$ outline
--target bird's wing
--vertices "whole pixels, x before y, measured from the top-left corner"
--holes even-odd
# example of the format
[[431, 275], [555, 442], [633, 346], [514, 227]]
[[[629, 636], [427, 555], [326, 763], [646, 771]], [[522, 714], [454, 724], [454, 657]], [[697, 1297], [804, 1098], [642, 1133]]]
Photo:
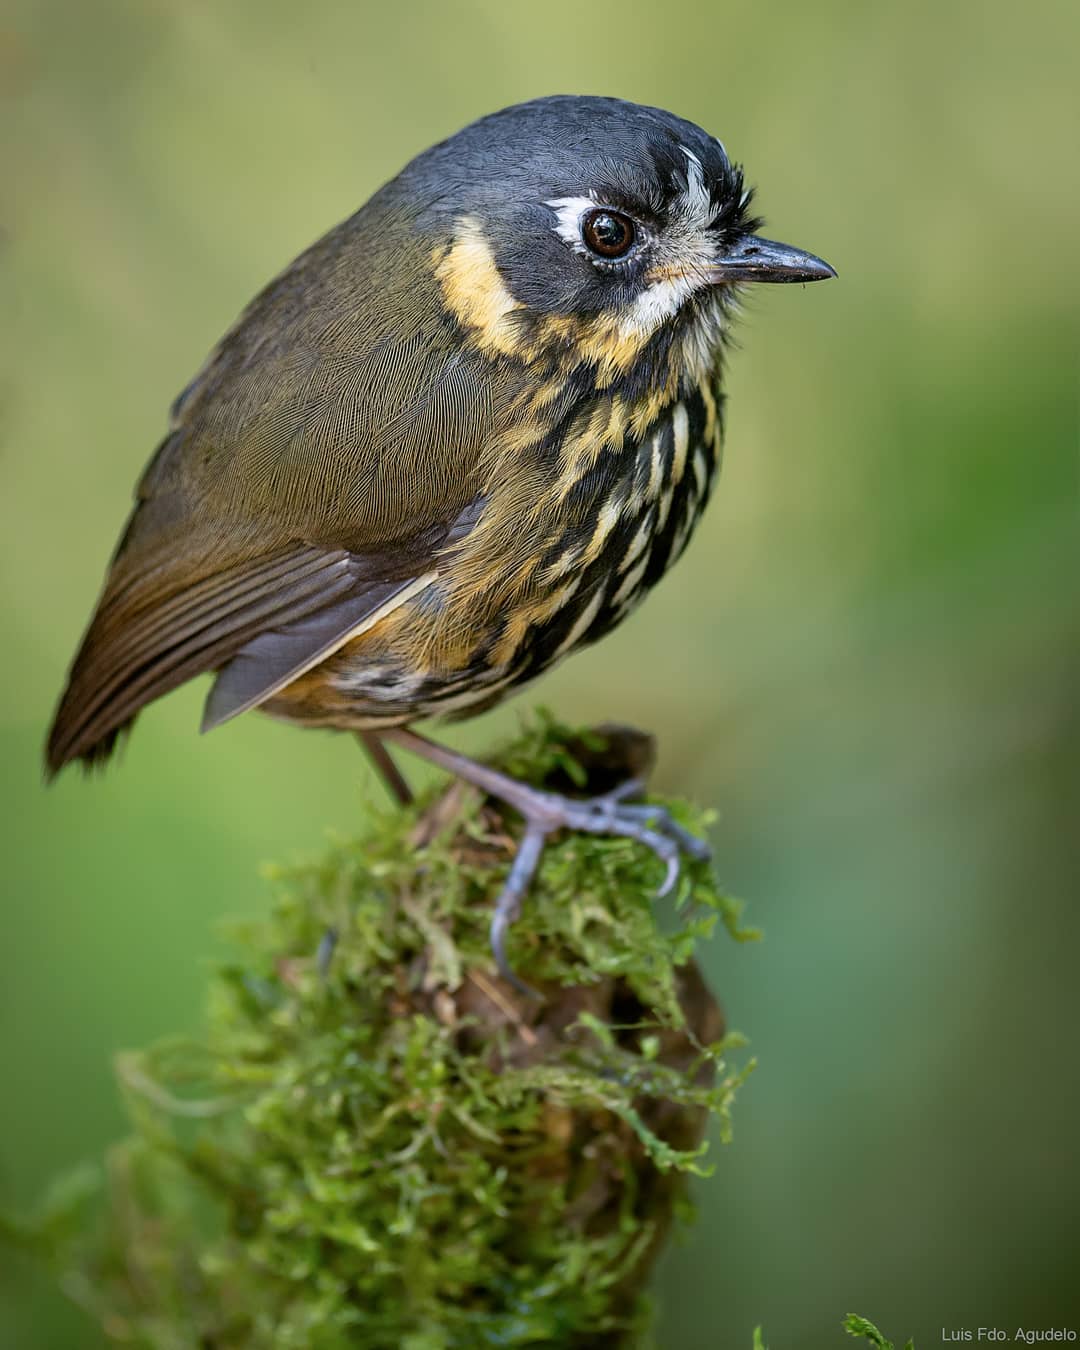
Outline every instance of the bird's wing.
[[361, 634], [437, 580], [437, 570], [404, 581], [372, 583], [338, 601], [324, 604], [315, 612], [262, 632], [244, 644], [219, 672], [206, 702], [201, 728], [205, 732], [263, 702], [327, 658], [347, 642]]
[[440, 551], [473, 523], [491, 441], [492, 393], [441, 307], [435, 281], [419, 255], [410, 262], [380, 254], [381, 232], [357, 216], [312, 248], [254, 301], [174, 406], [172, 429], [142, 478], [135, 507], [59, 707], [46, 752], [51, 772], [77, 757], [90, 762], [108, 757], [117, 736], [144, 705], [201, 672], [229, 666], [207, 712], [210, 726], [264, 699], [432, 579]]
[[93, 762], [109, 757], [117, 736], [147, 704], [199, 674], [246, 656], [241, 685], [232, 677], [216, 694], [211, 726], [262, 700], [435, 579], [435, 571], [391, 578], [369, 560], [343, 551], [332, 552], [302, 546], [213, 574], [149, 605], [133, 605], [127, 596], [106, 591], [76, 660], [50, 735], [46, 759], [52, 773], [74, 758]]

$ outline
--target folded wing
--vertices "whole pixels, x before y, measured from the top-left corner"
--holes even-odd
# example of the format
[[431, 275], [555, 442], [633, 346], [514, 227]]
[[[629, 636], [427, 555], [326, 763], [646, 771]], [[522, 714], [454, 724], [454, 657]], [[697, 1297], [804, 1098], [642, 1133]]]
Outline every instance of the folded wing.
[[443, 308], [426, 247], [402, 244], [401, 231], [387, 230], [381, 214], [396, 207], [379, 197], [300, 257], [253, 301], [173, 407], [172, 427], [139, 484], [136, 506], [113, 561], [102, 597], [74, 662], [45, 751], [50, 775], [72, 760], [102, 761], [143, 706], [202, 672], [219, 671], [203, 725], [211, 727], [266, 698], [433, 579], [441, 550], [472, 525], [490, 473], [494, 405], [502, 396], [500, 379], [482, 371]]
[[202, 672], [225, 668], [211, 696], [204, 726], [212, 726], [262, 701], [432, 579], [434, 575], [388, 575], [388, 566], [347, 552], [298, 547], [211, 574], [166, 597], [106, 591], [74, 664], [50, 734], [46, 757], [50, 775], [75, 758], [91, 763], [107, 759], [117, 739], [142, 707]]

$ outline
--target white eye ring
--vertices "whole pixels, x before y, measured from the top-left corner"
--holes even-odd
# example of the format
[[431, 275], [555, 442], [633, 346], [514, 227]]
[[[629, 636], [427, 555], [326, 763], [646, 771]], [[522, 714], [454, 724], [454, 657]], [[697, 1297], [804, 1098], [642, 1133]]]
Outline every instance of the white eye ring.
[[[640, 222], [623, 210], [607, 204], [594, 193], [586, 197], [573, 197], [549, 200], [545, 204], [555, 212], [554, 231], [569, 247], [601, 269], [608, 270], [619, 267], [636, 254], [647, 239], [647, 232]], [[630, 222], [634, 232], [633, 240], [623, 253], [606, 256], [588, 245], [584, 232], [588, 218], [598, 213], [607, 214]]]

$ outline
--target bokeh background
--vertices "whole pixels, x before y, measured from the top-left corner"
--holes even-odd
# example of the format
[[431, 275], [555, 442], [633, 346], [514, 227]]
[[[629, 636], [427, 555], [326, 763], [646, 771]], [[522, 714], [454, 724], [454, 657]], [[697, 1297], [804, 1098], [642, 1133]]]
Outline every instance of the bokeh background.
[[[195, 734], [203, 688], [187, 688], [146, 713], [118, 771], [90, 784], [71, 774], [47, 792], [38, 765], [44, 728], [141, 468], [163, 430], [165, 408], [251, 293], [425, 145], [494, 107], [550, 91], [605, 92], [668, 106], [722, 136], [757, 184], [771, 233], [827, 256], [841, 280], [754, 295], [731, 371], [728, 450], [720, 491], [685, 560], [630, 623], [502, 711], [452, 733], [459, 744], [482, 750], [539, 697], [567, 720], [621, 719], [656, 730], [663, 748], [656, 784], [716, 805], [719, 870], [768, 935], [755, 949], [714, 942], [710, 977], [761, 1062], [737, 1106], [735, 1140], [697, 1193], [701, 1218], [667, 1258], [658, 1283], [661, 1344], [671, 1350], [746, 1347], [759, 1320], [774, 1348], [839, 1346], [841, 1315], [857, 1309], [924, 1349], [952, 1328], [1080, 1326], [1077, 953], [1080, 948], [1078, 447], [1074, 52], [1080, 19], [1065, 6], [774, 0], [769, 6], [666, 0], [665, 5], [283, 3], [267, 0], [7, 0], [0, 21], [2, 196], [0, 422], [0, 1204], [28, 1205], [53, 1175], [99, 1152], [125, 1129], [109, 1069], [113, 1051], [199, 1024], [207, 962], [221, 952], [215, 922], [267, 906], [258, 862], [313, 853], [330, 829], [347, 833], [381, 793], [350, 741], [245, 718], [204, 740]], [[96, 1347], [96, 1333], [30, 1270], [0, 1269], [0, 1346], [14, 1350]]]

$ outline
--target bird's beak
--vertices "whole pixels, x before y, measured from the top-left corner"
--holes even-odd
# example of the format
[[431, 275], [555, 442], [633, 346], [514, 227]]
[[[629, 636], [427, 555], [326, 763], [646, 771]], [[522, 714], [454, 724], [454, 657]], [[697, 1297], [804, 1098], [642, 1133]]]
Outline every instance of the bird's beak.
[[826, 279], [838, 275], [833, 268], [819, 257], [785, 244], [750, 235], [740, 240], [727, 252], [706, 269], [709, 279], [716, 284], [754, 282], [777, 283], [803, 283]]

